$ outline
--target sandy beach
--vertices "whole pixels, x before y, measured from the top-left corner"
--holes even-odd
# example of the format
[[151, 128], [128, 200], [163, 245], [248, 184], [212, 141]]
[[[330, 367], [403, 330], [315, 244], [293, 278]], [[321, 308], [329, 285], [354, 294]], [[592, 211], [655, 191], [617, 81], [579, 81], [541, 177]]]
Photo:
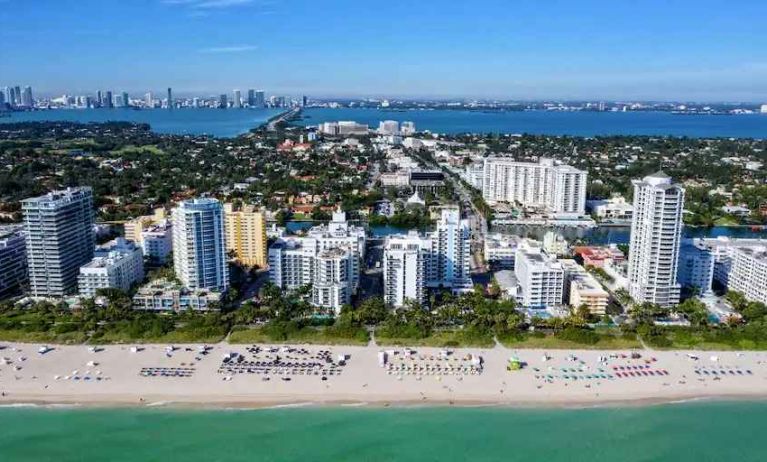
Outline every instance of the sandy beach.
[[[753, 399], [767, 397], [767, 352], [736, 352], [638, 351], [640, 358], [632, 358], [632, 351], [515, 350], [498, 347], [491, 349], [457, 349], [448, 351], [432, 348], [418, 348], [406, 356], [403, 348], [292, 345], [288, 348], [260, 345], [257, 355], [245, 345], [211, 344], [204, 356], [199, 345], [175, 345], [171, 352], [166, 345], [140, 345], [138, 351], [130, 345], [107, 345], [94, 352], [90, 346], [48, 346], [51, 350], [41, 354], [41, 345], [2, 343], [0, 370], [0, 404], [32, 403], [119, 406], [267, 407], [281, 405], [478, 405], [521, 406], [588, 406], [618, 404], [637, 404], [707, 398], [736, 398]], [[294, 365], [261, 374], [258, 364], [278, 357]], [[222, 357], [231, 356], [230, 366], [242, 355], [240, 373], [228, 372]], [[508, 360], [513, 356], [526, 364], [520, 371], [507, 371]], [[299, 363], [320, 361], [312, 373], [302, 374]], [[386, 367], [380, 365], [379, 352], [389, 350]], [[472, 373], [469, 366], [479, 355], [483, 364]], [[344, 365], [338, 364], [340, 354], [347, 358]], [[325, 351], [321, 361], [316, 359], [320, 350]], [[183, 367], [183, 377], [170, 376], [178, 373]]]

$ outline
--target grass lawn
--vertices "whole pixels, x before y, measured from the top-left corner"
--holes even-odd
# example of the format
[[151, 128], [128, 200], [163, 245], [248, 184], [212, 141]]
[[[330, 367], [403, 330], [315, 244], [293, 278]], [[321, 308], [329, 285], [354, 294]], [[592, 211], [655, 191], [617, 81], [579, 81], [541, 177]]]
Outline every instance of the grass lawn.
[[668, 333], [665, 337], [668, 340], [657, 344], [651, 339], [646, 339], [646, 343], [652, 347], [661, 350], [688, 349], [705, 350], [721, 350], [725, 351], [734, 350], [757, 350], [762, 351], [767, 350], [767, 342], [758, 342], [747, 339], [729, 338], [725, 339], [712, 335], [708, 335], [698, 332], [686, 332], [680, 330]]
[[67, 344], [83, 344], [87, 339], [87, 335], [83, 332], [76, 332], [57, 333], [48, 331], [40, 332], [30, 332], [22, 330], [10, 330], [4, 329], [0, 331], [0, 340], [12, 342], [31, 343], [44, 343]]
[[714, 221], [716, 226], [727, 226], [738, 225], [739, 223], [737, 219], [733, 217], [729, 216], [724, 216]]
[[228, 342], [232, 344], [282, 343], [287, 344], [309, 344], [332, 345], [358, 345], [363, 346], [368, 344], [370, 338], [364, 328], [354, 332], [353, 335], [339, 334], [330, 329], [323, 327], [306, 327], [296, 330], [278, 332], [262, 327], [256, 328], [235, 328], [229, 336]]
[[144, 145], [142, 146], [128, 145], [116, 150], [111, 152], [118, 155], [127, 153], [154, 154], [164, 154], [164, 151], [154, 145]]
[[444, 331], [436, 332], [429, 336], [424, 338], [395, 338], [376, 335], [375, 339], [377, 344], [383, 346], [412, 346], [441, 347], [469, 347], [492, 348], [495, 344], [492, 334], [481, 334], [468, 332], [459, 330], [453, 331]]
[[597, 343], [583, 343], [562, 339], [552, 334], [547, 335], [527, 334], [520, 336], [510, 336], [500, 337], [499, 340], [503, 345], [509, 348], [536, 349], [597, 349], [614, 350], [641, 349], [643, 345], [634, 337], [628, 337], [619, 335], [605, 334], [601, 334]]

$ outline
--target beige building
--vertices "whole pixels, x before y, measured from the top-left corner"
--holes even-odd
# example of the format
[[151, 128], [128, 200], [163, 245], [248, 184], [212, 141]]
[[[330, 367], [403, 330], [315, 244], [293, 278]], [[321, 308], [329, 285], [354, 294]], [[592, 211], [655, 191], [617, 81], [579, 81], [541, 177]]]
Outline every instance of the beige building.
[[242, 264], [247, 266], [263, 268], [267, 267], [267, 251], [266, 220], [264, 214], [256, 211], [252, 205], [246, 205], [236, 212], [233, 204], [227, 202], [224, 206], [226, 237], [226, 246], [227, 250], [234, 253], [237, 260]]
[[156, 208], [153, 215], [141, 216], [127, 221], [124, 225], [124, 236], [126, 240], [132, 241], [138, 244], [142, 244], [142, 231], [150, 226], [161, 222], [166, 219], [166, 213], [164, 208]]
[[569, 259], [558, 260], [563, 264], [565, 272], [565, 297], [568, 297], [568, 303], [571, 307], [577, 308], [584, 304], [593, 315], [604, 315], [609, 302], [609, 295], [599, 282], [580, 265], [573, 260]]

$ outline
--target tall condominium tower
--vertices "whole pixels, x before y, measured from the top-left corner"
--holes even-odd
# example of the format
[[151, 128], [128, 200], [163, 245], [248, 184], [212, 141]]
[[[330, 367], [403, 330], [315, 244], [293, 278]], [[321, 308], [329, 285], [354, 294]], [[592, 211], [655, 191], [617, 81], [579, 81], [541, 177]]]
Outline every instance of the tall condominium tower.
[[423, 304], [426, 299], [426, 290], [427, 266], [430, 255], [431, 242], [419, 235], [415, 230], [407, 235], [390, 236], [385, 242], [383, 263], [384, 285], [384, 300], [387, 304], [397, 307], [402, 306], [409, 300]]
[[247, 95], [247, 103], [250, 108], [255, 107], [256, 103], [255, 92], [255, 90], [251, 89], [249, 89]]
[[557, 214], [574, 215], [583, 215], [585, 211], [585, 204], [587, 180], [587, 172], [565, 165], [556, 165], [552, 159], [542, 159], [537, 163], [517, 161], [511, 158], [487, 157], [484, 162], [482, 185], [483, 198], [490, 204], [501, 202], [514, 203], [527, 207], [544, 209]]
[[471, 242], [470, 237], [470, 228], [467, 220], [462, 220], [460, 209], [456, 207], [443, 209], [436, 230], [432, 235], [433, 249], [432, 263], [434, 280], [429, 285], [447, 287], [457, 290], [472, 288], [472, 281], [470, 275]]
[[174, 267], [176, 275], [186, 288], [225, 291], [229, 288], [229, 275], [227, 258], [223, 207], [218, 200], [209, 198], [198, 198], [181, 202], [172, 212], [173, 232], [173, 249]]
[[241, 94], [240, 90], [236, 89], [233, 92], [233, 108], [241, 108], [242, 106], [242, 101]]
[[167, 90], [167, 108], [169, 108], [169, 109], [174, 107], [172, 95], [172, 88], [168, 87]]
[[670, 307], [678, 304], [680, 296], [680, 286], [677, 280], [678, 261], [681, 242], [682, 218], [685, 191], [681, 185], [672, 182], [671, 178], [660, 172], [632, 182], [634, 187], [634, 210], [631, 229], [628, 276], [630, 295], [639, 303], [649, 302], [665, 307]]
[[79, 268], [90, 261], [94, 254], [95, 240], [93, 229], [94, 216], [92, 190], [88, 187], [81, 187], [52, 192], [46, 195], [22, 201], [26, 238], [30, 288], [31, 295], [42, 297], [67, 295], [76, 292]]
[[257, 90], [255, 96], [255, 106], [259, 108], [261, 108], [265, 107], [265, 94], [263, 90]]
[[233, 204], [229, 203], [224, 205], [225, 212], [226, 240], [227, 250], [234, 253], [236, 259], [245, 266], [265, 268], [267, 264], [267, 248], [266, 221], [263, 213], [256, 211], [253, 206], [245, 206], [239, 210], [235, 210]]
[[21, 102], [22, 106], [28, 107], [32, 107], [34, 104], [32, 90], [33, 89], [29, 86], [25, 86], [23, 92], [21, 96]]
[[350, 303], [353, 289], [353, 261], [356, 257], [352, 248], [334, 248], [322, 251], [318, 254], [314, 260], [315, 267], [312, 288], [312, 302], [315, 306], [328, 307], [339, 313], [342, 306]]

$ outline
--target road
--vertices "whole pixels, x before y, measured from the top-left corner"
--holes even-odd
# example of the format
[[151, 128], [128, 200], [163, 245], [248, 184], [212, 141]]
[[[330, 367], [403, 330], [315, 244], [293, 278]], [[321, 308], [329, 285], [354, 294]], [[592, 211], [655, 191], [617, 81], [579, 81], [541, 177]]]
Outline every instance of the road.
[[435, 163], [419, 157], [418, 159], [427, 164], [429, 167], [442, 170], [445, 174], [446, 180], [452, 182], [455, 190], [459, 195], [466, 217], [469, 221], [471, 232], [471, 245], [472, 251], [471, 268], [471, 272], [476, 275], [486, 275], [488, 268], [483, 258], [485, 237], [488, 235], [488, 227], [487, 220], [478, 208], [473, 204], [471, 191], [459, 180], [454, 177], [451, 170], [442, 168], [441, 166]]
[[298, 107], [284, 113], [268, 122], [267, 127], [268, 131], [275, 131], [277, 124], [281, 122], [286, 121], [291, 118], [300, 114], [301, 108]]

